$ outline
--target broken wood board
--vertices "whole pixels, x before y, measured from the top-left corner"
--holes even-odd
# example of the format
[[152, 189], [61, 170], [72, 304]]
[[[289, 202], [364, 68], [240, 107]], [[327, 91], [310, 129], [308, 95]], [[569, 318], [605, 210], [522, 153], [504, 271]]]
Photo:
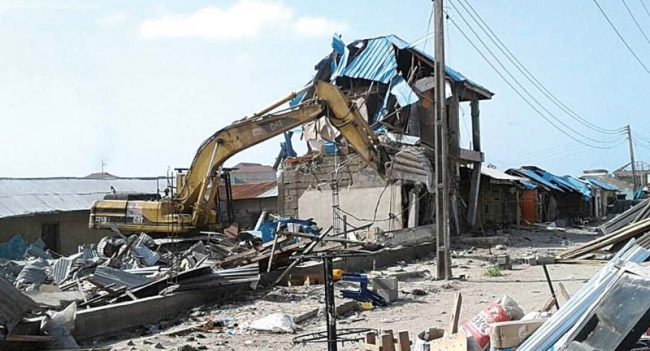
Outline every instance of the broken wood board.
[[490, 348], [503, 349], [514, 348], [518, 346], [544, 323], [546, 319], [537, 319], [533, 320], [498, 322], [490, 325]]

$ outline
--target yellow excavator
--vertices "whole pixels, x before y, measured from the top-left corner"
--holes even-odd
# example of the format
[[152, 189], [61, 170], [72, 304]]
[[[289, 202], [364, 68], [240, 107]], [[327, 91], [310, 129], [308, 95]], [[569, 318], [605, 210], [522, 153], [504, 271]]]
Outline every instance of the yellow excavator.
[[338, 129], [351, 148], [355, 150], [368, 165], [379, 171], [382, 166], [376, 138], [354, 104], [350, 103], [343, 93], [335, 86], [326, 82], [319, 81], [309, 88], [314, 88], [314, 98], [303, 101], [298, 105], [281, 111], [272, 112], [295, 98], [297, 94], [292, 94], [251, 116], [238, 121], [218, 131], [206, 140], [199, 148], [188, 171], [177, 175], [176, 193], [162, 199], [146, 200], [136, 196], [116, 199], [109, 196], [103, 200], [96, 201], [91, 207], [89, 225], [90, 229], [117, 229], [124, 233], [174, 234], [179, 235], [196, 233], [201, 230], [216, 230], [222, 228], [224, 223], [218, 218], [215, 201], [221, 182], [219, 172], [225, 161], [236, 153], [302, 125], [326, 116], [334, 127]]

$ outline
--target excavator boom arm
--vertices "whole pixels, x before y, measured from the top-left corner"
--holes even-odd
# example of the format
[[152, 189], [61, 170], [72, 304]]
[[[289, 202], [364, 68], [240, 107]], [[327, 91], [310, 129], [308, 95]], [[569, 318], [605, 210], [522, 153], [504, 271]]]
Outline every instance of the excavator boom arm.
[[[382, 167], [376, 148], [376, 138], [354, 104], [350, 104], [341, 91], [336, 86], [320, 81], [315, 86], [316, 98], [306, 101], [295, 107], [275, 113], [268, 113], [296, 96], [293, 94], [275, 103], [263, 111], [259, 113], [236, 122], [220, 130], [207, 139], [199, 148], [187, 173], [175, 196], [170, 201], [154, 203], [150, 202], [99, 201], [92, 206], [90, 224], [91, 228], [104, 228], [106, 223], [93, 220], [96, 209], [116, 213], [125, 210], [138, 213], [148, 209], [154, 218], [148, 220], [149, 225], [130, 224], [130, 231], [142, 228], [142, 231], [169, 231], [181, 233], [191, 228], [199, 228], [207, 223], [210, 209], [218, 188], [217, 172], [227, 159], [239, 152], [278, 135], [324, 116], [328, 117], [331, 123], [338, 129], [349, 144], [370, 166], [378, 170]], [[106, 216], [95, 216], [105, 221]]]

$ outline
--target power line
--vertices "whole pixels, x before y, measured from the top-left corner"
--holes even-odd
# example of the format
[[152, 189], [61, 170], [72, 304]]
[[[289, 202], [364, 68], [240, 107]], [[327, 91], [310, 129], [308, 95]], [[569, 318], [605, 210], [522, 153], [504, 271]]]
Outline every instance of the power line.
[[432, 0], [432, 8], [430, 12], [429, 18], [428, 20], [427, 29], [426, 33], [423, 47], [426, 48], [429, 36], [433, 15], [434, 11], [434, 7], [435, 5]]
[[624, 44], [629, 52], [648, 74], [650, 74], [650, 70], [641, 60], [624, 38], [613, 23], [599, 4], [596, 0], [592, 0], [612, 28], [619, 38]]
[[625, 0], [622, 0], [622, 2], [627, 11], [633, 20], [633, 21], [643, 36], [645, 38], [646, 42], [650, 44], [650, 40], [643, 29], [639, 23], [631, 10], [627, 4]]
[[645, 11], [648, 16], [649, 18], [650, 16], [650, 11], [646, 6], [643, 0], [639, 0]]
[[[608, 149], [616, 146], [603, 146], [584, 141], [577, 138], [559, 126], [551, 120], [535, 106], [517, 89], [485, 55], [467, 35], [460, 27], [453, 17], [449, 17], [452, 23], [479, 54], [506, 83], [537, 113], [545, 120], [559, 131], [574, 140], [586, 146], [598, 149]], [[597, 143], [603, 143], [603, 142], [585, 135], [577, 131], [562, 121], [539, 102], [510, 72], [482, 40], [460, 13], [457, 13], [486, 49], [503, 69], [520, 88], [558, 123], [570, 130], [586, 139], [590, 140]], [[605, 143], [618, 142], [616, 141], [609, 141]]]
[[636, 138], [640, 139], [648, 143], [650, 143], [650, 138], [647, 138], [640, 134], [636, 132], [633, 132], [633, 133], [635, 137]]
[[[504, 54], [517, 69], [550, 100], [572, 118], [578, 122], [595, 131], [606, 134], [621, 134], [624, 128], [614, 129], [605, 129], [591, 122], [577, 113], [560, 100], [537, 79], [502, 41], [475, 9], [467, 0], [463, 1], [467, 4], [467, 8], [462, 0], [458, 0], [459, 3], [478, 25], [499, 50]], [[452, 4], [457, 11], [459, 10]]]
[[604, 141], [590, 137], [573, 128], [564, 122], [547, 108], [525, 87], [521, 83], [499, 59], [482, 39], [456, 7], [453, 3], [451, 3], [461, 19], [479, 41], [501, 67], [520, 88], [540, 107], [557, 122], [574, 133], [585, 139], [592, 141], [590, 142], [605, 144], [618, 142], [616, 140]]

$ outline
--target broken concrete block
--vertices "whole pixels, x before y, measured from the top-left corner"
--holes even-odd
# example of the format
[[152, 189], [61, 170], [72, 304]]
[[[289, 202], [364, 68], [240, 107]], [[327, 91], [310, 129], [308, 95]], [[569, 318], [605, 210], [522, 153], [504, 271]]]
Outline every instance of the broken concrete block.
[[527, 256], [529, 257], [524, 257], [523, 259], [525, 263], [531, 266], [533, 266], [537, 265], [537, 260], [535, 256]]
[[555, 262], [555, 257], [550, 255], [538, 255], [540, 254], [536, 255], [537, 264], [541, 265], [554, 264]]
[[393, 277], [387, 277], [385, 278], [373, 278], [372, 281], [373, 291], [383, 297], [386, 301], [390, 303], [396, 301], [398, 298], [398, 279]]
[[512, 264], [509, 255], [501, 254], [503, 255], [497, 255], [496, 258], [496, 265], [499, 269], [508, 270], [512, 270]]
[[524, 262], [531, 266], [540, 265], [554, 264], [555, 262], [555, 257], [550, 255], [541, 255], [537, 254], [533, 256], [524, 257]]

